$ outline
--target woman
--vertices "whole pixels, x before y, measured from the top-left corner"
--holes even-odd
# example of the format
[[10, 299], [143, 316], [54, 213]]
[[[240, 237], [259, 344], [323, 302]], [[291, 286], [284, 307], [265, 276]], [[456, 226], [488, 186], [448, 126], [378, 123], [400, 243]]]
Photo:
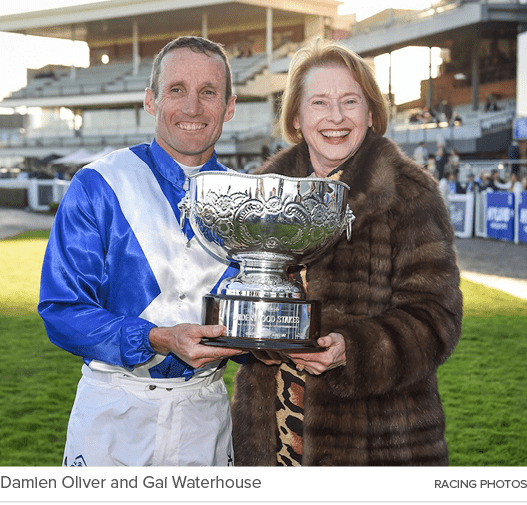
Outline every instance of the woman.
[[421, 167], [402, 154], [393, 142], [383, 137], [388, 119], [386, 103], [368, 66], [357, 55], [337, 45], [316, 41], [312, 46], [299, 51], [292, 62], [283, 101], [281, 123], [284, 135], [293, 146], [274, 155], [261, 170], [300, 178], [309, 176], [338, 178], [350, 186], [348, 202], [356, 217], [350, 243], [344, 235], [322, 258], [307, 266], [301, 277], [305, 279], [307, 298], [322, 300], [322, 337], [318, 341], [327, 351], [307, 354], [254, 356], [237, 371], [233, 404], [235, 457], [236, 465], [448, 465], [448, 451], [444, 436], [444, 417], [437, 389], [436, 369], [452, 353], [461, 333], [462, 302], [450, 220], [434, 179]]

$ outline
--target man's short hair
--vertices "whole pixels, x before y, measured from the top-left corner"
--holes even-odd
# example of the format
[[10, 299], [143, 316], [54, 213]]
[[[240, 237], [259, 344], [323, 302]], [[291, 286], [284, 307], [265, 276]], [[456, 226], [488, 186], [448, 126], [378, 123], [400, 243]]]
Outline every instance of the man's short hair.
[[226, 103], [231, 98], [233, 86], [232, 83], [232, 73], [228, 58], [224, 50], [222, 45], [204, 38], [195, 36], [181, 36], [167, 43], [156, 56], [153, 63], [150, 79], [149, 87], [154, 92], [154, 96], [157, 97], [159, 92], [159, 78], [161, 71], [161, 66], [163, 58], [170, 52], [177, 49], [187, 48], [197, 53], [202, 53], [208, 56], [215, 54], [221, 57], [225, 65], [226, 85], [226, 91], [225, 95]]

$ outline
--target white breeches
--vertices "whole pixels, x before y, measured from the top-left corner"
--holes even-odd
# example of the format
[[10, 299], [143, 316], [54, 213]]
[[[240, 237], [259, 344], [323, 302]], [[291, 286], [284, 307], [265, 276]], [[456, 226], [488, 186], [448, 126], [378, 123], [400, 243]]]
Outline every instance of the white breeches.
[[227, 391], [222, 377], [224, 370], [198, 372], [186, 383], [183, 378], [169, 379], [157, 379], [130, 377], [123, 374], [94, 371], [84, 365], [68, 427], [63, 464], [67, 466], [222, 466], [233, 465], [230, 406]]

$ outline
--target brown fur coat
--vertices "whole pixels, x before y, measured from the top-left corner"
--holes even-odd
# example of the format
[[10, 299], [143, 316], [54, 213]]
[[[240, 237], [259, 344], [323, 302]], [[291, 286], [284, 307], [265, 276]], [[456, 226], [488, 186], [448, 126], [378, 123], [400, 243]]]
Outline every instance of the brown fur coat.
[[[369, 132], [356, 155], [345, 164], [341, 180], [350, 186], [349, 204], [356, 217], [350, 243], [344, 234], [335, 246], [307, 269], [308, 298], [322, 300], [322, 336], [334, 331], [343, 334], [346, 344], [346, 365], [315, 376], [307, 375], [304, 398], [303, 465], [448, 465], [448, 450], [444, 435], [444, 416], [438, 392], [436, 370], [452, 353], [461, 335], [462, 297], [459, 287], [459, 274], [453, 244], [454, 235], [447, 211], [433, 178], [408, 158], [389, 140]], [[277, 430], [275, 404], [277, 367], [252, 362], [241, 366], [236, 376], [232, 409], [235, 464], [242, 465], [276, 466]], [[263, 168], [264, 172], [304, 178], [308, 172], [309, 157], [307, 145], [303, 143], [276, 154]]]

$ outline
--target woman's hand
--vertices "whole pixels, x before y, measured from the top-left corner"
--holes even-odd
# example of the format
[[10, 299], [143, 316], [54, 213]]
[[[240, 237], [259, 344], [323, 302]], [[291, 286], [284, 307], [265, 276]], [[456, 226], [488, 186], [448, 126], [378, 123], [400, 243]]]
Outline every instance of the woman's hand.
[[338, 333], [330, 333], [330, 334], [317, 340], [318, 345], [322, 347], [327, 347], [327, 351], [312, 353], [303, 353], [289, 354], [290, 359], [296, 364], [296, 368], [300, 371], [304, 370], [309, 373], [315, 375], [319, 375], [326, 371], [346, 364], [346, 352], [344, 337]]

